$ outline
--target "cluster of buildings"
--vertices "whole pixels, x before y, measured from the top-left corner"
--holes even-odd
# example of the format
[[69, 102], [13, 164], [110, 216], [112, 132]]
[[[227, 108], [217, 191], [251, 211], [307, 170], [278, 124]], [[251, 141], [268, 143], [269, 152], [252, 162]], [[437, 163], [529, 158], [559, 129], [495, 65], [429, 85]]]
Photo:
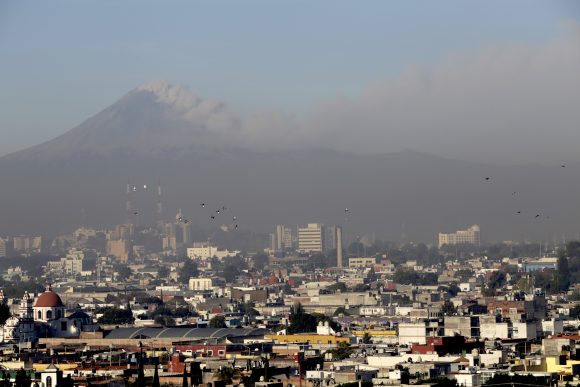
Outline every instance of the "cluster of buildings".
[[[138, 244], [133, 225], [121, 225], [110, 231], [79, 229], [69, 238], [60, 238], [56, 243], [65, 249], [59, 257], [44, 264], [44, 277], [35, 280], [53, 283], [40, 293], [24, 292], [9, 298], [0, 293], [0, 301], [11, 313], [0, 330], [0, 364], [14, 381], [18, 370], [24, 369], [38, 387], [99, 384], [119, 386], [137, 382], [141, 368], [149, 384], [156, 376], [161, 384], [184, 385], [184, 374], [188, 385], [244, 384], [266, 387], [338, 385], [358, 381], [381, 385], [405, 386], [413, 384], [437, 386], [443, 380], [456, 381], [458, 386], [482, 386], [496, 375], [530, 375], [546, 385], [580, 384], [579, 286], [574, 283], [568, 292], [551, 294], [531, 280], [535, 272], [555, 270], [556, 257], [525, 257], [494, 260], [476, 256], [462, 260], [451, 258], [429, 265], [410, 256], [397, 261], [386, 252], [370, 256], [349, 255], [343, 252], [342, 228], [313, 223], [295, 230], [277, 225], [270, 247], [257, 254], [225, 249], [209, 242], [197, 242], [185, 239], [182, 214], [169, 227], [162, 225], [156, 237], [178, 236], [184, 259], [170, 257], [163, 243], [157, 252]], [[475, 225], [468, 230], [440, 235], [440, 245], [479, 244], [479, 228]], [[224, 368], [236, 370], [226, 384], [219, 375]], [[319, 268], [312, 262], [322, 256], [330, 256], [329, 264]], [[183, 276], [190, 260], [197, 263], [194, 274]], [[113, 254], [119, 241], [134, 242]], [[490, 285], [500, 272], [503, 280]], [[12, 267], [10, 273], [27, 274]], [[311, 317], [297, 318], [297, 312]]]
[[321, 253], [337, 249], [342, 243], [342, 227], [334, 225], [329, 226], [319, 223], [309, 223], [304, 227], [296, 227], [295, 231], [288, 227], [283, 225], [277, 225], [274, 233], [270, 234], [270, 242], [269, 251], [273, 252], [296, 251], [303, 253]]

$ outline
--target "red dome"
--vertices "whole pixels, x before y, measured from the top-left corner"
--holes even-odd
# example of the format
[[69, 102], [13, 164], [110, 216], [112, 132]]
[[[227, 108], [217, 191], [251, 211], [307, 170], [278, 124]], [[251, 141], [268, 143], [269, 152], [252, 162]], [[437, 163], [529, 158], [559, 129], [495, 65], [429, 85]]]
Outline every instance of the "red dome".
[[34, 307], [63, 307], [64, 305], [59, 295], [54, 292], [49, 290], [41, 294], [36, 301]]

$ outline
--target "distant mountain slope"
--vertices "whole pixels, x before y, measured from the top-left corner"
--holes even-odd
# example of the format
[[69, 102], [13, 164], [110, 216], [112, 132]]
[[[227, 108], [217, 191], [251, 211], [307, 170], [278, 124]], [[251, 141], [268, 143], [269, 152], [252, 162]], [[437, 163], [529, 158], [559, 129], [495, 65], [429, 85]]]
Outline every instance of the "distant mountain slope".
[[[231, 216], [237, 216], [240, 227], [269, 232], [278, 222], [293, 226], [310, 222], [343, 223], [349, 238], [375, 231], [378, 239], [435, 242], [438, 231], [450, 231], [476, 223], [481, 225], [483, 239], [561, 238], [564, 233], [573, 238], [579, 230], [580, 166], [495, 166], [448, 159], [411, 151], [378, 155], [360, 155], [317, 149], [277, 152], [266, 150], [259, 152], [236, 147], [224, 126], [214, 124], [231, 118], [220, 103], [199, 98], [180, 87], [161, 82], [155, 82], [133, 90], [114, 104], [63, 135], [45, 143], [0, 158], [0, 235], [43, 232], [52, 235], [73, 229], [82, 223], [105, 227], [125, 220], [125, 188], [128, 181], [138, 187], [133, 200], [145, 222], [155, 219], [155, 186], [159, 180], [163, 184], [165, 216], [170, 219], [180, 207], [195, 224], [205, 227], [231, 222]], [[212, 222], [209, 211], [225, 205], [230, 209]], [[350, 216], [345, 220], [344, 207], [350, 208]]]

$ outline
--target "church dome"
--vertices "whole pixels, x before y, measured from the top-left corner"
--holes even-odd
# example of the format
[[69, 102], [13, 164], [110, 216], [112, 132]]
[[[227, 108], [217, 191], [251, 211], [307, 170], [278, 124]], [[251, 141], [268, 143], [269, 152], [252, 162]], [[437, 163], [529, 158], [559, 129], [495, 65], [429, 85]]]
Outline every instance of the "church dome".
[[50, 286], [46, 291], [39, 296], [35, 303], [34, 307], [47, 307], [51, 308], [60, 307], [65, 307], [60, 297], [57, 293], [53, 292]]

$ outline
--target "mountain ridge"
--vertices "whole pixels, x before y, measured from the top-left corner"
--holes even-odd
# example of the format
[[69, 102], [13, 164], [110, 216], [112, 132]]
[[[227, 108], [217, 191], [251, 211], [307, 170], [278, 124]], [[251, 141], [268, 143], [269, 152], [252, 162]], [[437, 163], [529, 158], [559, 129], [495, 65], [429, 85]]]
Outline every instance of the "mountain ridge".
[[[127, 182], [152, 187], [162, 181], [166, 214], [175, 213], [179, 207], [200, 227], [216, 227], [227, 219], [212, 220], [198, 207], [201, 202], [232, 208], [240, 222], [240, 227], [267, 232], [276, 224], [298, 225], [310, 222], [345, 224], [344, 207], [351, 210], [345, 231], [350, 238], [372, 232], [387, 240], [410, 240], [434, 243], [438, 232], [459, 229], [479, 223], [485, 240], [550, 238], [554, 235], [574, 234], [579, 230], [577, 198], [580, 194], [580, 166], [494, 165], [453, 159], [410, 150], [367, 155], [305, 146], [283, 151], [265, 147], [251, 148], [241, 139], [246, 133], [214, 122], [235, 122], [224, 105], [206, 100], [164, 82], [155, 82], [131, 91], [107, 108], [55, 139], [0, 158], [1, 199], [0, 204], [0, 235], [68, 232], [83, 224], [106, 228], [127, 220], [125, 189]], [[136, 203], [144, 222], [155, 222], [155, 196], [148, 191], [139, 193]]]

